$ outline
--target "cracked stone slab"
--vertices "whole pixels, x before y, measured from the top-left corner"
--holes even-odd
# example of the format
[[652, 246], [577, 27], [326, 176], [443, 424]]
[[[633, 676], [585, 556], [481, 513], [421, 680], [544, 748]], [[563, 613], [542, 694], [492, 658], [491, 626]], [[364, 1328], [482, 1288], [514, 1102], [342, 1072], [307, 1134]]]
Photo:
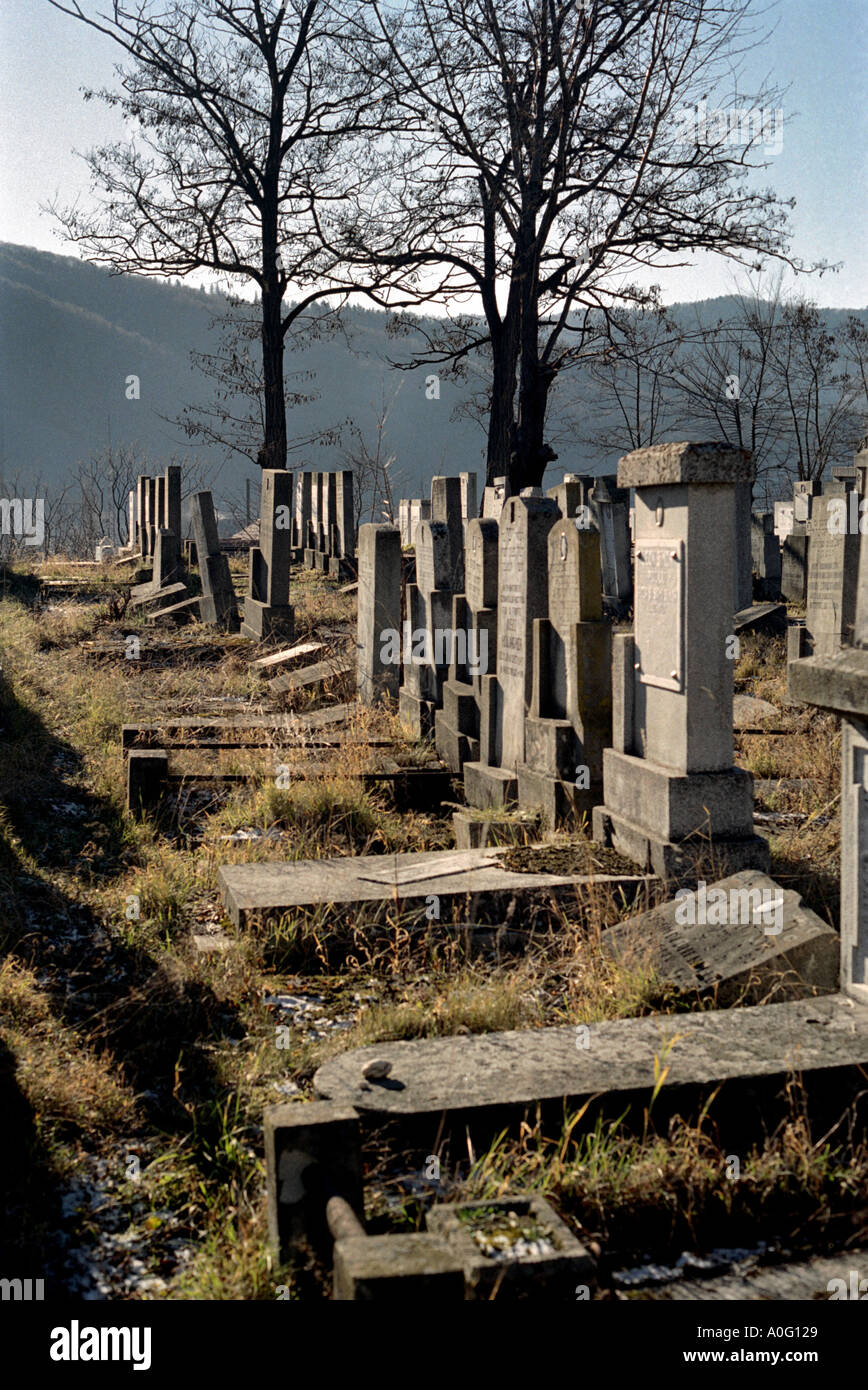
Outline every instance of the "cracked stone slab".
[[[806, 1072], [868, 1066], [868, 1007], [838, 993], [816, 999], [692, 1014], [664, 1015], [588, 1024], [587, 1047], [579, 1046], [575, 1026], [383, 1043], [356, 1049], [326, 1062], [314, 1075], [316, 1095], [370, 1113], [407, 1116], [558, 1100], [580, 1101], [593, 1096], [651, 1093], [656, 1083], [655, 1067], [669, 1066], [663, 1090], [711, 1085], [738, 1079], [785, 1078], [794, 1069]], [[391, 1062], [390, 1074], [381, 1082], [365, 1082], [361, 1070], [374, 1057]]]

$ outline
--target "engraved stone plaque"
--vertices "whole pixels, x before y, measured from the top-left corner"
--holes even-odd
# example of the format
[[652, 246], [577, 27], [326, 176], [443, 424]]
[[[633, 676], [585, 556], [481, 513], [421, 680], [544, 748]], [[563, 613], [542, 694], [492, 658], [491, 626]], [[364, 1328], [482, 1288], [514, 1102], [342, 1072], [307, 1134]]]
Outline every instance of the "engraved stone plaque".
[[642, 539], [636, 549], [635, 646], [638, 678], [642, 683], [682, 693], [684, 687], [683, 656], [684, 614], [684, 543], [680, 540], [652, 540]]

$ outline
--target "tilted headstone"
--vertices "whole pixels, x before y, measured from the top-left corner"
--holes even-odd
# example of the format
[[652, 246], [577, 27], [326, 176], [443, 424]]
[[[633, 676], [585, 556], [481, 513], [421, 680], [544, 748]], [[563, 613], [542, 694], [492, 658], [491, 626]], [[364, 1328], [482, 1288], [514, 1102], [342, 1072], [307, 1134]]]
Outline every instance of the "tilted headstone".
[[196, 557], [202, 589], [199, 610], [201, 620], [232, 632], [238, 631], [239, 623], [237, 604], [226, 555], [221, 552], [217, 525], [211, 491], [203, 491], [193, 495], [191, 502], [191, 518], [196, 550]]
[[248, 592], [244, 604], [243, 634], [256, 640], [276, 637], [287, 639], [294, 635], [294, 611], [289, 603], [289, 584], [291, 553], [292, 494], [293, 476], [285, 470], [263, 469], [262, 475], [259, 538], [259, 546], [250, 548], [250, 567]]
[[464, 764], [465, 797], [470, 804], [478, 807], [499, 806], [517, 797], [517, 768], [525, 759], [525, 718], [529, 710], [532, 690], [532, 643], [534, 619], [547, 617], [548, 595], [547, 566], [549, 530], [558, 516], [557, 504], [536, 489], [506, 499], [499, 520], [496, 673], [482, 677], [480, 695], [480, 761]]
[[181, 558], [181, 549], [179, 537], [174, 532], [161, 527], [156, 532], [153, 566], [152, 584], [155, 590], [181, 581], [183, 577]]
[[388, 525], [368, 523], [359, 528], [358, 545], [357, 684], [359, 697], [363, 704], [371, 705], [387, 697], [397, 698], [400, 678], [402, 629], [401, 616], [401, 543], [399, 530]]
[[733, 669], [736, 650], [732, 621], [735, 512], [734, 483], [750, 476], [750, 456], [726, 445], [681, 443], [658, 444], [629, 454], [619, 460], [618, 483], [635, 489], [634, 636], [615, 643], [613, 666], [613, 747], [604, 752], [604, 804], [593, 811], [594, 837], [663, 876], [692, 869], [698, 852], [713, 848], [718, 867], [768, 869], [768, 842], [753, 834], [753, 778], [733, 763]]
[[602, 795], [603, 750], [611, 744], [611, 626], [602, 617], [600, 547], [593, 529], [578, 529], [574, 520], [561, 517], [548, 534], [548, 619], [536, 619], [533, 625], [533, 686], [530, 712], [525, 722], [525, 760], [518, 768], [518, 798], [521, 805], [539, 809], [549, 826], [590, 814]]
[[443, 706], [435, 714], [435, 736], [438, 755], [458, 774], [466, 761], [479, 761], [480, 699], [483, 679], [495, 671], [497, 633], [498, 523], [490, 518], [468, 518], [465, 536], [465, 593], [454, 597], [452, 623], [455, 636], [455, 648], [448, 678], [443, 687]]
[[789, 691], [793, 698], [831, 710], [841, 717], [842, 747], [841, 828], [841, 989], [868, 1005], [868, 535], [860, 535], [853, 646], [827, 655], [818, 655], [789, 664]]

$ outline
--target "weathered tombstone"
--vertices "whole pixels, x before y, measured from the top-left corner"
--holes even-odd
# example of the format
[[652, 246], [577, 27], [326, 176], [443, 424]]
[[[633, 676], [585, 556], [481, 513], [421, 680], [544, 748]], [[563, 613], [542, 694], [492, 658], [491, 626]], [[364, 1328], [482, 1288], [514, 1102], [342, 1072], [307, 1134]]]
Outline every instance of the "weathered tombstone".
[[547, 575], [548, 533], [558, 515], [557, 503], [530, 489], [504, 503], [499, 522], [496, 674], [482, 676], [480, 692], [480, 761], [464, 763], [465, 796], [470, 805], [482, 808], [503, 805], [517, 797], [517, 768], [525, 759], [525, 718], [529, 710], [532, 691], [532, 643], [534, 619], [547, 617], [548, 591]]
[[181, 468], [177, 465], [170, 465], [166, 468], [164, 484], [164, 511], [161, 525], [174, 534], [177, 538], [180, 549], [182, 534]]
[[165, 526], [166, 488], [166, 475], [159, 475], [153, 480], [155, 489], [154, 506], [152, 514], [153, 535], [154, 549], [156, 545], [156, 533]]
[[446, 523], [425, 520], [419, 523], [415, 539], [416, 563], [416, 583], [407, 586], [407, 611], [411, 634], [410, 651], [404, 651], [403, 683], [399, 693], [399, 712], [402, 720], [416, 738], [424, 738], [433, 733], [435, 711], [442, 703], [442, 693], [451, 658], [453, 590], [449, 586], [452, 571], [450, 537]]
[[226, 555], [221, 552], [212, 496], [209, 490], [195, 493], [191, 501], [191, 518], [195, 542], [196, 556], [202, 588], [199, 610], [201, 620], [233, 632], [238, 631], [239, 623], [237, 605]]
[[794, 502], [779, 500], [774, 503], [774, 531], [782, 545], [788, 536], [792, 534], [794, 525]]
[[753, 576], [751, 534], [752, 499], [754, 479], [753, 469], [749, 478], [735, 482], [735, 530], [734, 553], [734, 612], [738, 613], [750, 607], [753, 602]]
[[466, 522], [478, 516], [477, 487], [477, 476], [475, 472], [462, 472], [459, 476], [461, 484], [461, 511], [462, 519], [466, 529]]
[[147, 475], [138, 475], [136, 489], [136, 522], [135, 545], [143, 557], [150, 552], [146, 551], [147, 538], [147, 531], [148, 485], [150, 480]]
[[612, 479], [602, 476], [595, 480], [589, 499], [599, 532], [600, 540], [602, 592], [617, 608], [628, 605], [632, 592], [631, 542], [628, 513], [629, 491], [619, 490]]
[[289, 603], [289, 587], [292, 509], [292, 474], [283, 469], [263, 469], [262, 474], [259, 545], [250, 549], [249, 589], [244, 604], [243, 634], [257, 640], [275, 637], [287, 639], [294, 635], [294, 612]]
[[830, 656], [852, 640], [856, 606], [856, 590], [860, 535], [850, 527], [853, 500], [859, 497], [852, 489], [836, 494], [826, 493], [814, 498], [808, 532], [810, 540], [807, 591], [807, 615], [804, 629], [790, 629], [803, 635], [800, 656]]
[[462, 517], [462, 486], [460, 477], [435, 476], [431, 483], [431, 520], [445, 524], [449, 534], [449, 582], [447, 587], [456, 593], [462, 592], [464, 587], [464, 529]]
[[334, 472], [324, 472], [320, 474], [321, 484], [320, 543], [315, 560], [316, 569], [322, 573], [329, 573], [330, 561], [337, 545], [336, 508], [336, 476]]
[[409, 504], [410, 512], [410, 536], [409, 545], [415, 546], [418, 527], [421, 521], [431, 520], [430, 500], [426, 499], [412, 499]]
[[388, 525], [370, 523], [360, 526], [358, 540], [357, 683], [359, 697], [363, 704], [372, 705], [386, 697], [397, 698], [401, 667], [401, 543], [399, 530]]
[[399, 530], [401, 538], [401, 545], [403, 549], [410, 546], [410, 500], [403, 498], [399, 500]]
[[482, 514], [484, 518], [492, 518], [498, 521], [508, 493], [508, 479], [504, 476], [494, 478], [493, 484], [485, 487], [483, 493], [483, 505]]
[[183, 578], [179, 537], [174, 532], [161, 527], [156, 532], [153, 563], [152, 586], [156, 590], [178, 582]]
[[331, 576], [343, 582], [351, 578], [355, 572], [353, 561], [356, 549], [356, 543], [353, 483], [353, 474], [351, 470], [340, 470], [335, 475], [335, 498], [336, 552], [331, 555], [329, 570]]
[[768, 842], [753, 834], [753, 778], [733, 763], [733, 671], [735, 647], [732, 631], [735, 483], [750, 476], [750, 455], [724, 445], [683, 443], [660, 444], [630, 453], [619, 461], [618, 483], [635, 489], [635, 537], [634, 636], [616, 642], [613, 663], [613, 747], [604, 752], [604, 805], [594, 808], [594, 836], [662, 876], [694, 868], [696, 853], [711, 844], [718, 867], [769, 869]]
[[134, 551], [138, 546], [138, 530], [136, 506], [137, 504], [137, 494], [136, 490], [130, 490], [128, 496], [128, 538], [127, 547], [130, 551]]
[[[296, 491], [296, 524], [295, 549], [303, 553], [309, 542], [309, 535], [311, 519], [311, 505], [312, 473], [306, 469], [299, 473]], [[302, 554], [297, 558], [304, 558]]]
[[468, 518], [465, 540], [465, 593], [454, 597], [452, 622], [456, 645], [448, 679], [443, 686], [443, 707], [435, 714], [435, 737], [438, 754], [456, 774], [467, 761], [479, 761], [480, 695], [483, 679], [495, 670], [497, 631], [498, 523], [490, 518]]
[[561, 517], [548, 534], [548, 618], [533, 621], [533, 682], [530, 712], [525, 722], [525, 759], [518, 767], [518, 797], [520, 805], [539, 809], [549, 826], [589, 814], [602, 797], [603, 749], [611, 744], [611, 626], [602, 619], [600, 548], [594, 530], [577, 528], [573, 519]]
[[[806, 603], [809, 560], [809, 529], [814, 497], [819, 493], [819, 484], [812, 480], [801, 480], [794, 483], [793, 514], [792, 531], [783, 541], [781, 556], [781, 594], [787, 602], [801, 604]], [[793, 654], [793, 660], [800, 654], [797, 648]]]
[[155, 526], [155, 503], [156, 499], [155, 484], [155, 479], [151, 477], [144, 477], [144, 514], [142, 554], [144, 558], [151, 558], [154, 552]]
[[757, 596], [762, 599], [769, 600], [777, 598], [780, 594], [781, 560], [780, 543], [774, 529], [774, 512], [753, 512], [751, 519], [751, 533], [752, 565], [757, 584]]
[[789, 690], [794, 698], [839, 713], [842, 723], [841, 898], [841, 989], [868, 1005], [868, 535], [856, 537], [860, 543], [853, 647], [826, 654], [817, 654], [789, 665]]

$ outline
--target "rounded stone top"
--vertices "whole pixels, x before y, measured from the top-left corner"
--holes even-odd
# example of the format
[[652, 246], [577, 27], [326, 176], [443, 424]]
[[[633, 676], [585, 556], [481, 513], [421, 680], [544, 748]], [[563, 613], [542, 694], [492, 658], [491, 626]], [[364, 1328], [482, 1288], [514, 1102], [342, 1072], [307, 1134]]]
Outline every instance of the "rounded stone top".
[[720, 483], [746, 481], [752, 481], [754, 476], [751, 452], [717, 442], [698, 443], [684, 441], [661, 443], [632, 451], [619, 460], [617, 478], [618, 486], [636, 488], [661, 485]]

